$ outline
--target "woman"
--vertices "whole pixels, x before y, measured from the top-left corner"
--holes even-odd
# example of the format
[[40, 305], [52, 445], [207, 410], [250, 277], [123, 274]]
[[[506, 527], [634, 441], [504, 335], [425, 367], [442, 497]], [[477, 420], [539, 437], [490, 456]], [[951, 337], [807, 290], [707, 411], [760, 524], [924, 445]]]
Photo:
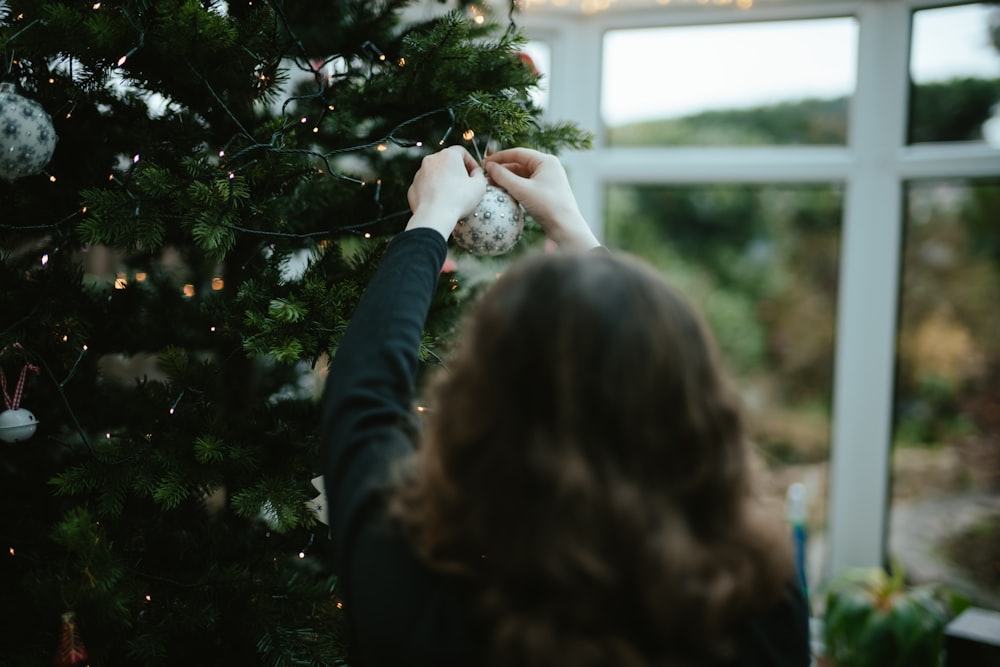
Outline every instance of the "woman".
[[335, 556], [351, 629], [352, 665], [525, 666], [809, 665], [808, 612], [795, 582], [787, 530], [764, 520], [751, 498], [747, 449], [736, 399], [720, 371], [713, 345], [697, 315], [651, 268], [602, 249], [581, 215], [558, 159], [525, 148], [499, 151], [484, 161], [490, 179], [514, 195], [563, 252], [526, 259], [511, 268], [471, 311], [448, 368], [435, 381], [422, 435], [412, 413], [418, 344], [451, 230], [479, 204], [487, 178], [466, 150], [454, 146], [424, 159], [408, 193], [413, 214], [404, 232], [394, 239], [353, 318], [331, 369], [324, 399], [323, 452]]

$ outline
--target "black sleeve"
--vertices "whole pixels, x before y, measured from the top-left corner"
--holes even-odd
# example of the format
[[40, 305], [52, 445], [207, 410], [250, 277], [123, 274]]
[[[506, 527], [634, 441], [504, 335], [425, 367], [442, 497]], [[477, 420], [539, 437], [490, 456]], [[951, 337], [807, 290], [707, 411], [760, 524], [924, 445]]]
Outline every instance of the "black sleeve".
[[412, 453], [416, 425], [412, 410], [420, 338], [448, 246], [438, 232], [428, 229], [416, 229], [402, 233], [391, 242], [376, 273], [361, 300], [331, 365], [323, 397], [322, 455], [335, 563], [351, 633], [352, 665], [440, 665], [465, 664], [464, 592], [460, 581], [428, 571], [414, 555], [407, 541], [386, 522], [386, 486], [395, 464]]
[[808, 602], [796, 578], [795, 582], [789, 583], [780, 602], [770, 610], [757, 615], [746, 625], [740, 641], [740, 653], [737, 663], [739, 667], [808, 667], [811, 663], [810, 631], [809, 626], [810, 618]]

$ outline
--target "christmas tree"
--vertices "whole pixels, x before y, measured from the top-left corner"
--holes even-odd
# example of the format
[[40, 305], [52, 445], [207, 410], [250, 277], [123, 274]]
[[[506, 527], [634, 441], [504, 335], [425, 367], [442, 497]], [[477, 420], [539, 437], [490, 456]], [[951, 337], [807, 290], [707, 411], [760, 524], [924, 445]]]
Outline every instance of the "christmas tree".
[[[319, 522], [317, 386], [385, 244], [407, 221], [406, 188], [423, 154], [460, 142], [476, 154], [495, 146], [528, 145], [550, 151], [585, 147], [588, 137], [570, 125], [544, 123], [530, 96], [539, 78], [518, 54], [524, 43], [511, 12], [493, 13], [472, 3], [412, 5], [407, 0], [155, 0], [10, 0], [0, 3], [3, 87], [0, 94], [0, 363], [5, 403], [0, 420], [0, 591], [0, 665], [200, 665], [333, 665], [345, 660], [335, 573], [326, 565], [326, 528]], [[462, 272], [442, 281], [421, 353], [433, 362], [460, 307]]]

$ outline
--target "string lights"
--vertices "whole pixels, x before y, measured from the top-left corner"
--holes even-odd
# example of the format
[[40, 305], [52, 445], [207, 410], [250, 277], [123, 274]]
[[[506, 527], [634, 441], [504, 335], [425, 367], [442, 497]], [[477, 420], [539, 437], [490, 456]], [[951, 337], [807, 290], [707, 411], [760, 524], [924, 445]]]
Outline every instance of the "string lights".
[[315, 537], [315, 533], [310, 533], [307, 544], [301, 548], [298, 554], [299, 559], [303, 559], [306, 557], [308, 549], [313, 545]]
[[[411, 126], [438, 115], [447, 115], [448, 122], [437, 144], [443, 147], [448, 140], [455, 121], [456, 109], [481, 100], [471, 99], [446, 107], [426, 111], [398, 124], [384, 136], [325, 152], [307, 148], [292, 148], [285, 145], [284, 136], [293, 129], [288, 120], [275, 132], [268, 143], [258, 142], [252, 133], [243, 126], [200, 71], [189, 63], [193, 72], [201, 79], [210, 95], [219, 103], [219, 107], [234, 121], [247, 145], [231, 154], [224, 146], [218, 152], [218, 158], [227, 160], [229, 181], [233, 181], [239, 172], [255, 164], [254, 153], [297, 154], [317, 159], [323, 166], [315, 172], [360, 187], [366, 186], [365, 180], [341, 172], [333, 166], [333, 160], [341, 155], [372, 150], [382, 154], [392, 146], [407, 148], [423, 148], [426, 142], [422, 139], [408, 140], [402, 136]], [[314, 99], [321, 100], [327, 84], [333, 77], [351, 75], [348, 61], [338, 53], [316, 64], [307, 58], [304, 46], [291, 29], [280, 4], [271, 1], [271, 6], [302, 55], [293, 59], [294, 66], [311, 73], [319, 84], [312, 94], [291, 96], [285, 99], [281, 107], [283, 115], [290, 103]], [[381, 187], [372, 194], [379, 213], [374, 219], [340, 227], [336, 232], [361, 234], [370, 237], [364, 230], [409, 214], [409, 210], [402, 210], [386, 215], [381, 202]], [[243, 234], [303, 239], [331, 235], [331, 231], [302, 233], [293, 233], [251, 228], [222, 219], [223, 213], [215, 223]], [[136, 44], [115, 62], [120, 69], [145, 43], [146, 34], [124, 10], [116, 7], [136, 30], [138, 35]], [[389, 62], [387, 55], [373, 42], [369, 40], [361, 44], [359, 51], [373, 62], [383, 65]], [[311, 128], [312, 134], [320, 134], [324, 117], [337, 109], [334, 103], [324, 100], [321, 113]], [[110, 172], [106, 181], [119, 185], [136, 201], [133, 217], [138, 217], [140, 209], [136, 197], [116, 173]], [[50, 225], [54, 227], [74, 220], [87, 210], [83, 208]], [[407, 60], [401, 56], [393, 62], [398, 67], [407, 66]], [[308, 124], [309, 117], [301, 114], [298, 118], [298, 125]], [[105, 9], [103, 3], [95, 2], [91, 7], [95, 12]], [[73, 117], [74, 101], [65, 115], [67, 120]], [[27, 229], [22, 226], [0, 224], [0, 228]], [[259, 76], [264, 83], [269, 78], [261, 68]], [[133, 166], [139, 163], [139, 156], [137, 152], [132, 159]], [[320, 73], [327, 70], [333, 70], [325, 79]], [[190, 296], [191, 289], [185, 286], [185, 294]], [[57, 178], [53, 175], [49, 180], [54, 184]], [[230, 189], [230, 204], [234, 196]]]
[[168, 411], [170, 415], [174, 415], [179, 404], [183, 397], [185, 392], [181, 391], [171, 406]]
[[[292, 61], [314, 75], [317, 85], [312, 94], [287, 97], [281, 106], [283, 118], [269, 139], [262, 139], [243, 124], [227, 103], [228, 96], [218, 94], [203, 72], [191, 63], [185, 62], [217, 104], [217, 108], [231, 120], [237, 131], [220, 149], [209, 148], [213, 166], [222, 170], [212, 176], [216, 183], [229, 181], [227, 204], [234, 204], [241, 179], [250, 179], [250, 170], [265, 154], [298, 155], [313, 159], [321, 165], [314, 173], [361, 188], [374, 184], [370, 191], [377, 209], [376, 218], [336, 228], [304, 233], [285, 232], [273, 229], [255, 229], [219, 218], [219, 225], [243, 234], [294, 239], [332, 236], [336, 233], [356, 234], [365, 239], [373, 238], [372, 227], [410, 214], [408, 209], [387, 213], [382, 209], [383, 181], [380, 177], [358, 178], [340, 168], [337, 158], [350, 154], [385, 154], [397, 148], [407, 149], [446, 144], [456, 125], [457, 112], [468, 105], [481, 104], [483, 96], [424, 111], [400, 122], [380, 136], [363, 137], [355, 144], [327, 150], [289, 146], [289, 134], [308, 131], [315, 135], [331, 130], [336, 120], [337, 105], [328, 99], [332, 81], [353, 75], [351, 62], [340, 53], [315, 64], [309, 61], [299, 39], [291, 34], [288, 21], [283, 19], [281, 3], [272, 0], [269, 4], [282, 19], [280, 23], [300, 48], [302, 54]], [[139, 146], [121, 156], [118, 165], [107, 173], [106, 186], [112, 184], [130, 198], [125, 215], [141, 216], [138, 189], [133, 184], [133, 177], [157, 158], [151, 148]], [[139, 62], [131, 60], [145, 46], [146, 32], [116, 3], [92, 2], [90, 10], [105, 12], [120, 11], [136, 30], [133, 45], [119, 57], [105, 64], [125, 71]], [[43, 366], [56, 387], [84, 446], [94, 453], [86, 433], [67, 401], [65, 386], [74, 376], [88, 352], [88, 345], [83, 345], [64, 379], [58, 381], [48, 367]], [[411, 66], [405, 57], [390, 57], [369, 40], [360, 47], [361, 54], [370, 60], [366, 66], [385, 71]], [[83, 206], [53, 223], [29, 226], [0, 224], [0, 229], [33, 229], [70, 227], [88, 214], [88, 206]], [[121, 271], [114, 279], [113, 288], [122, 291], [147, 278], [144, 273], [128, 274]], [[66, 121], [77, 121], [87, 113], [75, 114], [79, 100], [72, 99], [63, 104], [58, 114]], [[72, 86], [75, 82], [71, 57], [66, 78], [64, 69], [48, 79], [48, 84]], [[255, 74], [262, 90], [274, 85], [277, 79], [263, 63]], [[98, 443], [116, 438], [133, 439], [130, 435], [98, 430], [94, 435]], [[292, 104], [300, 102], [317, 105], [307, 113], [284, 114]], [[182, 389], [167, 411], [169, 415], [175, 415], [186, 393]], [[195, 297], [197, 290], [190, 282], [182, 287], [185, 298]], [[221, 276], [211, 280], [211, 290], [224, 290], [225, 282]], [[42, 267], [49, 266], [54, 250], [41, 254], [39, 261]], [[68, 328], [60, 340], [67, 345], [78, 345]], [[297, 554], [304, 559], [315, 538], [311, 534], [308, 542]], [[463, 140], [473, 141], [476, 133], [467, 128], [463, 133]], [[59, 183], [55, 175], [48, 175], [49, 183]], [[109, 209], [97, 207], [95, 211], [107, 215]], [[36, 20], [22, 28], [22, 32], [41, 21]], [[114, 80], [120, 83], [127, 75], [127, 71]], [[6, 39], [8, 45], [16, 39], [18, 33]], [[145, 439], [148, 443], [153, 435], [146, 433]]]

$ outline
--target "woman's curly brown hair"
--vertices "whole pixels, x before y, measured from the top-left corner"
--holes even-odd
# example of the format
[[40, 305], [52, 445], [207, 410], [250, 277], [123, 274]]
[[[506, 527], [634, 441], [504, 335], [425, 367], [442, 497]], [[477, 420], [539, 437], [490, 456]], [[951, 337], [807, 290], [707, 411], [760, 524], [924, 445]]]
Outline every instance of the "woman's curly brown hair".
[[515, 265], [473, 308], [447, 369], [431, 384], [429, 416], [409, 476], [395, 497], [394, 513], [412, 527], [419, 552], [434, 566], [460, 570], [477, 580], [480, 612], [489, 638], [484, 653], [485, 664], [534, 666], [571, 665], [575, 667], [712, 664], [732, 652], [735, 624], [745, 615], [775, 602], [792, 577], [790, 543], [781, 525], [764, 522], [751, 498], [748, 451], [738, 401], [720, 368], [714, 344], [697, 314], [654, 270], [636, 260], [606, 252], [533, 257]]

